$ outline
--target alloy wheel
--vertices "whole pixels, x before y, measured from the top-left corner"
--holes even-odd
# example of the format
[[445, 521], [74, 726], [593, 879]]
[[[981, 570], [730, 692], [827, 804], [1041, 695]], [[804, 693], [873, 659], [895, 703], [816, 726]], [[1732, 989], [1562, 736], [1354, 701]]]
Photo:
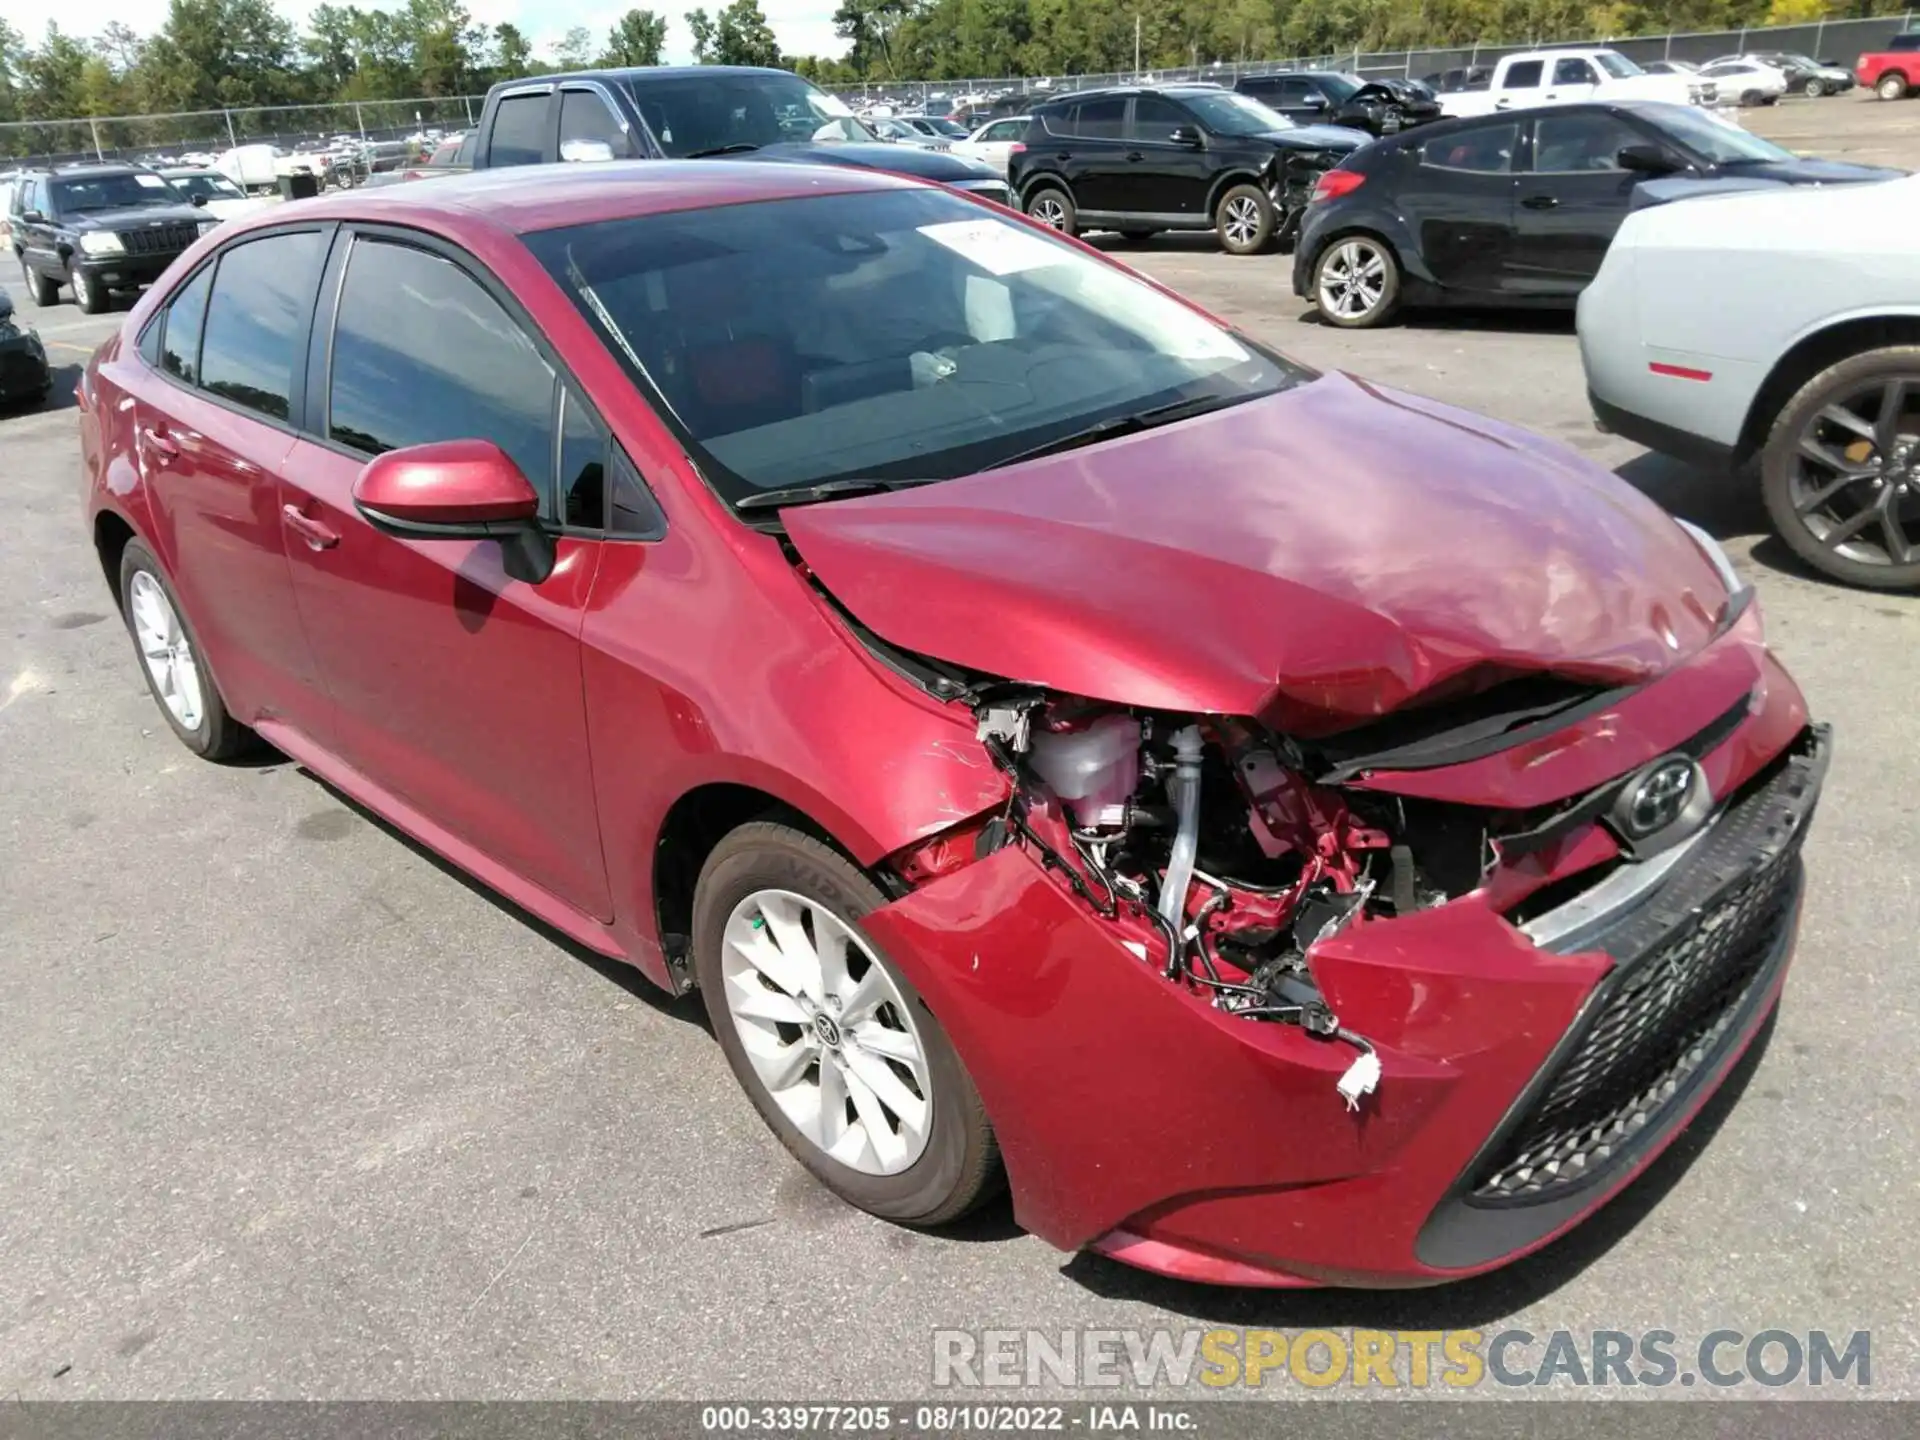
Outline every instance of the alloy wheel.
[[1351, 239], [1338, 244], [1321, 267], [1318, 300], [1323, 309], [1342, 319], [1358, 319], [1370, 313], [1383, 301], [1387, 279], [1387, 260], [1377, 245], [1361, 239]]
[[1252, 244], [1259, 232], [1261, 220], [1260, 210], [1256, 202], [1249, 196], [1238, 196], [1229, 201], [1226, 207], [1224, 229], [1229, 243], [1237, 247], [1245, 247]]
[[860, 936], [827, 907], [787, 890], [756, 890], [738, 903], [726, 922], [721, 963], [726, 1007], [753, 1070], [783, 1114], [804, 1137], [836, 1162], [866, 1175], [894, 1175], [912, 1166], [925, 1150], [932, 1125], [934, 1097], [926, 1049], [904, 997]]
[[129, 588], [129, 606], [135, 637], [159, 698], [179, 725], [188, 732], [198, 731], [206, 713], [199, 669], [188, 634], [165, 590], [152, 575], [142, 570], [133, 576]]
[[1064, 232], [1067, 225], [1067, 214], [1065, 206], [1057, 196], [1048, 192], [1034, 201], [1029, 213], [1032, 217], [1048, 227]]
[[1845, 559], [1868, 565], [1906, 565], [1920, 559], [1920, 412], [1920, 373], [1868, 378], [1835, 396], [1817, 410], [1799, 436], [1788, 479], [1788, 495], [1795, 517], [1820, 546]]

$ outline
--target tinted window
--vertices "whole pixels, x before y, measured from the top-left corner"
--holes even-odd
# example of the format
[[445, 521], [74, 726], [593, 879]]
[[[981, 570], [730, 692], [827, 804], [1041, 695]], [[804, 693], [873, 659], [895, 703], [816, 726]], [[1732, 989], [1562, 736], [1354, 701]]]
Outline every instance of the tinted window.
[[560, 138], [562, 159], [567, 159], [566, 148], [570, 142], [605, 143], [617, 157], [628, 154], [627, 138], [604, 100], [595, 91], [567, 90], [562, 93]]
[[488, 165], [496, 167], [542, 163], [544, 157], [549, 96], [545, 94], [506, 97], [497, 106], [491, 137]]
[[1018, 120], [996, 122], [985, 129], [981, 136], [981, 141], [1000, 142], [1009, 142], [1018, 140], [1024, 132], [1027, 122]]
[[445, 258], [408, 246], [372, 240], [356, 240], [345, 275], [335, 324], [328, 417], [330, 438], [368, 453], [445, 440], [475, 438], [492, 440], [516, 462], [540, 495], [550, 494], [553, 374], [518, 324], [468, 275]]
[[213, 268], [209, 265], [179, 291], [167, 307], [164, 332], [159, 362], [162, 369], [190, 384], [198, 382], [200, 341]]
[[1540, 86], [1543, 70], [1543, 61], [1527, 61], [1514, 64], [1508, 69], [1502, 88], [1507, 89], [1534, 88]]
[[607, 436], [595, 417], [569, 390], [563, 389], [559, 458], [560, 515], [567, 526], [598, 529], [605, 525]]
[[1585, 60], [1577, 58], [1564, 58], [1556, 61], [1553, 74], [1553, 83], [1557, 85], [1581, 85], [1598, 83], [1598, 78], [1591, 67]]
[[873, 133], [854, 116], [845, 102], [793, 74], [710, 71], [694, 77], [666, 79], [644, 71], [630, 81], [627, 88], [644, 121], [668, 156], [682, 158], [732, 145], [761, 146], [783, 142], [843, 143], [873, 141]]
[[665, 515], [618, 445], [612, 447], [612, 472], [613, 478], [609, 533], [634, 538], [659, 538], [666, 533]]
[[1238, 91], [1271, 101], [1276, 95], [1285, 95], [1287, 82], [1272, 76], [1256, 76], [1246, 78], [1238, 82], [1234, 87]]
[[1134, 138], [1155, 141], [1167, 141], [1173, 130], [1182, 127], [1192, 128], [1193, 120], [1181, 107], [1163, 98], [1152, 96], [1136, 97], [1131, 133]]
[[1126, 101], [1124, 97], [1109, 97], [1080, 103], [1068, 112], [1065, 133], [1075, 136], [1093, 138], [1121, 138], [1125, 121]]
[[1643, 137], [1620, 120], [1602, 112], [1541, 117], [1536, 123], [1532, 170], [1539, 173], [1619, 170], [1616, 157], [1622, 146], [1643, 142]]
[[208, 390], [274, 418], [289, 418], [294, 361], [304, 348], [312, 298], [324, 252], [322, 236], [315, 231], [269, 237], [237, 245], [221, 255], [206, 315], [201, 346], [199, 383]]
[[1517, 136], [1517, 125], [1513, 122], [1502, 122], [1481, 126], [1469, 127], [1426, 142], [1420, 149], [1421, 162], [1426, 165], [1487, 173], [1498, 173], [1510, 169]]
[[1889, 51], [1902, 52], [1920, 49], [1920, 32], [1910, 32], [1894, 36], [1889, 43]]

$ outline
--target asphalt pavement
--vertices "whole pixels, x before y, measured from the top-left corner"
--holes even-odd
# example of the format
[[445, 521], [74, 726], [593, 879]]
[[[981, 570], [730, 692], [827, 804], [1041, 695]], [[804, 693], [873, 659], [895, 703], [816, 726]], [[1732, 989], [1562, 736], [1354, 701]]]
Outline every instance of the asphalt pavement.
[[[1591, 428], [1569, 321], [1455, 316], [1357, 336], [1311, 323], [1288, 291], [1286, 258], [1238, 260], [1168, 241], [1127, 258], [1297, 357], [1521, 422], [1576, 447], [1720, 537], [1757, 586], [1776, 646], [1837, 736], [1837, 754], [1813, 837], [1801, 948], [1776, 1025], [1735, 1081], [1653, 1172], [1571, 1237], [1491, 1277], [1426, 1291], [1247, 1293], [1186, 1286], [1052, 1248], [1018, 1231], [1004, 1203], [951, 1233], [917, 1234], [854, 1213], [814, 1185], [767, 1133], [734, 1083], [698, 1009], [562, 942], [283, 760], [226, 769], [194, 760], [153, 708], [81, 525], [71, 368], [118, 322], [15, 298], [64, 368], [52, 407], [0, 420], [0, 1134], [0, 1398], [904, 1397], [928, 1392], [935, 1329], [1237, 1326], [1617, 1330], [1872, 1330], [1873, 1395], [1920, 1395], [1913, 1279], [1920, 1210], [1914, 1100], [1916, 887], [1920, 599], [1852, 592], [1809, 576], [1770, 538], [1750, 490], [1649, 456]], [[1194, 1097], [1193, 1125], [1232, 1129], [1233, 1096]]]

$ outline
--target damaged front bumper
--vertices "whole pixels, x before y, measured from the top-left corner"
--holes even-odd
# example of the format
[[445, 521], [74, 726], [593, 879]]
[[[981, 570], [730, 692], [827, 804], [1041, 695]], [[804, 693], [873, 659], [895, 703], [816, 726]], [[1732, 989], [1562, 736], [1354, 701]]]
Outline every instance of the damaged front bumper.
[[1735, 790], [1697, 838], [1645, 865], [1660, 872], [1638, 885], [1631, 864], [1520, 924], [1497, 912], [1485, 889], [1416, 913], [1345, 929], [1312, 947], [1313, 974], [1342, 1022], [1370, 1038], [1384, 1070], [1377, 1092], [1356, 1112], [1335, 1091], [1353, 1052], [1294, 1026], [1252, 1023], [1167, 982], [1019, 847], [1001, 849], [869, 915], [864, 928], [901, 963], [949, 1031], [995, 1121], [1022, 1225], [1062, 1248], [1093, 1248], [1147, 1269], [1210, 1282], [1265, 1285], [1420, 1285], [1486, 1270], [1543, 1245], [1618, 1192], [1672, 1140], [1717, 1087], [1773, 1007], [1793, 945], [1801, 884], [1800, 850], [1828, 756], [1825, 729], [1810, 727]]

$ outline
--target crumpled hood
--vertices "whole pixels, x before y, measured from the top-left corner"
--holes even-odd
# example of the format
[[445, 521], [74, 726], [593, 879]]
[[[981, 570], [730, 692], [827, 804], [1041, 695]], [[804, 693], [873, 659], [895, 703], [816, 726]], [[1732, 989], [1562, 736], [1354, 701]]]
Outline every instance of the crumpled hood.
[[176, 204], [132, 206], [108, 210], [80, 212], [67, 221], [75, 230], [134, 230], [151, 226], [196, 223], [202, 217], [191, 204]]
[[1654, 502], [1568, 450], [1503, 424], [1334, 373], [1274, 396], [1126, 438], [919, 489], [790, 509], [782, 514], [790, 539], [821, 582], [863, 625], [893, 645], [983, 672], [1113, 702], [1179, 711], [1253, 715], [1300, 736], [1333, 733], [1445, 688], [1476, 689], [1516, 674], [1545, 672], [1607, 686], [1652, 679], [1710, 640], [1726, 592], [1703, 554]]
[[1269, 142], [1282, 149], [1307, 149], [1351, 152], [1375, 138], [1363, 130], [1339, 125], [1316, 124], [1312, 125], [1295, 125], [1283, 130], [1265, 132], [1256, 138]]

